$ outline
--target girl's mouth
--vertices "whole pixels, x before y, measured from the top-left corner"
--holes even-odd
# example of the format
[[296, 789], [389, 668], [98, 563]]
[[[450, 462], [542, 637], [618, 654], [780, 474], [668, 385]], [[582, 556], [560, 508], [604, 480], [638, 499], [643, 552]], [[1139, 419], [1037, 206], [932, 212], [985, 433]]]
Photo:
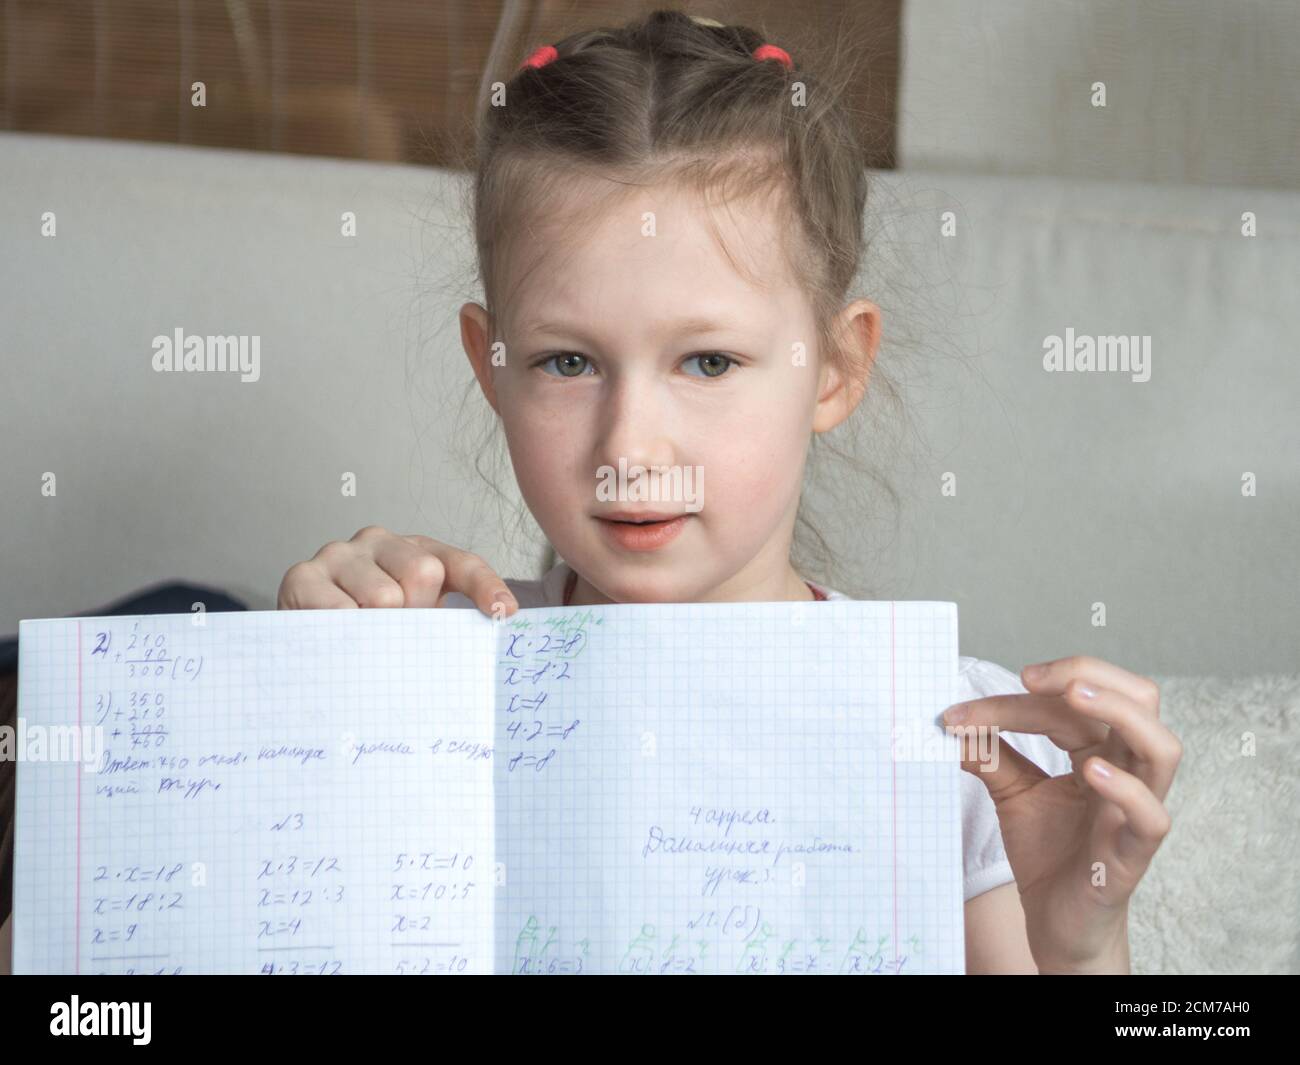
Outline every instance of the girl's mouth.
[[609, 538], [625, 549], [635, 551], [651, 551], [660, 549], [675, 540], [693, 514], [664, 515], [646, 514], [636, 515], [629, 513], [597, 518]]

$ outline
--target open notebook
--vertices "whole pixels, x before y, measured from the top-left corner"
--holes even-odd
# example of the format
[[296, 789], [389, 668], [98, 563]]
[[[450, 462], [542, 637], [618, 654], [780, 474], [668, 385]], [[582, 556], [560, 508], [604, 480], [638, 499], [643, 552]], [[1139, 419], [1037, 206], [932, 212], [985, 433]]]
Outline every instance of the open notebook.
[[963, 953], [958, 745], [937, 722], [957, 691], [957, 617], [954, 603], [834, 601], [818, 603], [681, 604], [527, 609], [498, 622], [471, 610], [387, 609], [160, 615], [21, 622], [14, 928], [16, 973], [962, 973]]

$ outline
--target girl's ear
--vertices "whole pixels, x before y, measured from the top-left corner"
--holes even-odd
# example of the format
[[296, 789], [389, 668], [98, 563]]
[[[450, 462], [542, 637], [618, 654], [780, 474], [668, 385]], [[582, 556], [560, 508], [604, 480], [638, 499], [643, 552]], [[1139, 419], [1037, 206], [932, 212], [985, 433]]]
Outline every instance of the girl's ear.
[[459, 313], [462, 342], [463, 347], [486, 399], [494, 411], [499, 415], [493, 381], [490, 339], [489, 319], [485, 308], [476, 303], [471, 302], [463, 305]]
[[857, 299], [846, 305], [836, 318], [831, 335], [841, 338], [841, 357], [834, 360], [823, 358], [818, 397], [812, 427], [815, 432], [826, 432], [840, 424], [851, 415], [863, 398], [878, 350], [882, 331], [882, 314], [878, 306], [866, 299]]

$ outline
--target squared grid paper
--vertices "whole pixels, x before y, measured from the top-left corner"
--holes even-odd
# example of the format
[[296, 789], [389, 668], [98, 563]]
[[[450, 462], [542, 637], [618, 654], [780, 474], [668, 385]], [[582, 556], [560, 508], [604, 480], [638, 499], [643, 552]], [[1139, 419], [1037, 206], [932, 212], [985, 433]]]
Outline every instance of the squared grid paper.
[[[588, 615], [585, 646], [567, 678], [547, 680], [544, 718], [583, 722], [543, 772], [510, 771], [497, 759], [497, 850], [507, 876], [497, 909], [498, 972], [748, 973], [963, 972], [959, 764], [955, 739], [944, 735], [937, 716], [954, 700], [958, 668], [955, 604], [831, 601], [806, 610], [786, 603], [579, 607], [520, 611], [526, 620]], [[893, 759], [893, 727], [907, 729], [915, 750]], [[750, 818], [726, 829], [709, 811], [731, 811]], [[821, 840], [847, 850], [779, 851]], [[516, 691], [498, 676], [498, 709]], [[497, 750], [513, 749], [499, 713]], [[759, 853], [717, 850], [728, 841], [743, 842]]]
[[[935, 721], [956, 694], [957, 613], [954, 604], [830, 601], [812, 608], [784, 603], [537, 608], [497, 624], [470, 610], [281, 611], [149, 616], [22, 621], [20, 632], [19, 726], [103, 726], [94, 773], [69, 759], [18, 761], [13, 964], [17, 973], [185, 973], [962, 972], [963, 962], [958, 748]], [[891, 758], [894, 725], [937, 739], [940, 756]], [[131, 728], [162, 728], [132, 745]]]
[[[492, 691], [484, 665], [493, 655], [492, 622], [462, 611], [339, 611], [210, 613], [198, 627], [190, 614], [24, 621], [20, 630], [20, 717], [27, 726], [93, 722], [106, 700], [127, 715], [105, 720], [107, 753], [92, 773], [69, 761], [19, 761], [15, 866], [14, 972], [150, 973], [491, 972], [493, 935], [493, 787], [490, 761], [447, 752], [451, 744], [491, 746]], [[128, 721], [133, 701], [150, 708], [168, 730], [160, 746], [131, 749]], [[271, 754], [284, 746], [316, 755]], [[109, 786], [129, 787], [133, 793], [105, 795]], [[131, 667], [162, 675], [131, 677]]]

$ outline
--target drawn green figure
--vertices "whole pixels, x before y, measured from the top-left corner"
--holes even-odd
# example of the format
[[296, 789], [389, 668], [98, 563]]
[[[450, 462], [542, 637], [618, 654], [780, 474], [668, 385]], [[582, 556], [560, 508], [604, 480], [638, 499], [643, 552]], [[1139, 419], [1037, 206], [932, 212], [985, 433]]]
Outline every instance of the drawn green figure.
[[796, 938], [788, 941], [777, 960], [777, 971], [784, 973], [789, 971], [788, 959], [793, 952], [800, 941]]
[[631, 941], [619, 967], [619, 972], [636, 973], [650, 973], [654, 962], [655, 950], [654, 943], [657, 937], [653, 924], [643, 924], [639, 934]]
[[[663, 955], [663, 959], [658, 971], [662, 973], [670, 971], [685, 972], [696, 972], [695, 959], [688, 953], [689, 945], [681, 942], [681, 937], [675, 932]], [[680, 945], [683, 952], [679, 957], [677, 953]]]
[[882, 934], [878, 939], [876, 948], [870, 956], [868, 960], [869, 971], [876, 974], [880, 973], [886, 955], [885, 950], [889, 937]]
[[857, 931], [853, 942], [848, 949], [840, 967], [840, 972], [879, 972], [878, 966], [884, 962], [884, 948], [888, 942], [888, 936], [880, 936], [874, 949], [868, 954], [869, 945], [865, 937], [865, 930], [860, 927]]
[[517, 975], [523, 971], [523, 966], [532, 955], [532, 948], [536, 942], [539, 923], [535, 915], [530, 915], [517, 937], [512, 972]]
[[856, 953], [860, 953], [865, 948], [864, 930], [860, 927], [855, 934], [854, 938], [847, 950], [841, 966], [843, 970], [843, 965], [848, 963], [850, 958]]
[[546, 942], [538, 947], [540, 923], [536, 915], [530, 915], [517, 937], [512, 972], [516, 974], [540, 971], [542, 960], [546, 953], [557, 941], [557, 926], [552, 926], [548, 929]]
[[816, 945], [817, 955], [819, 956], [830, 953], [831, 949], [831, 941], [823, 935], [819, 935], [812, 941]]
[[736, 972], [741, 974], [748, 973], [761, 973], [765, 971], [766, 955], [769, 943], [777, 934], [768, 922], [762, 922], [747, 939], [745, 949], [738, 960]]

